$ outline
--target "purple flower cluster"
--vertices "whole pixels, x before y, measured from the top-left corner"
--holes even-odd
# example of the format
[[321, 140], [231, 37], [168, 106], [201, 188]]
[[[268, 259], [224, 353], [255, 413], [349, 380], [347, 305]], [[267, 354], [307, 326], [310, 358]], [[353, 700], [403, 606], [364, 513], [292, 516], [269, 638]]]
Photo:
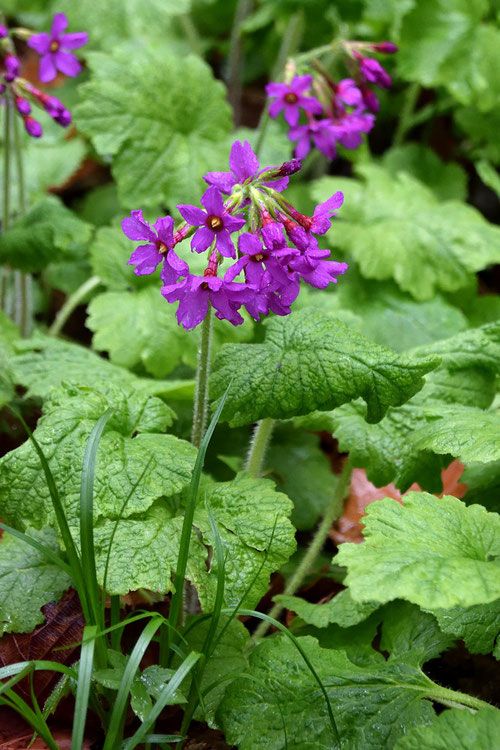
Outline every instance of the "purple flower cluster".
[[[347, 264], [328, 260], [331, 251], [319, 248], [315, 235], [322, 235], [329, 229], [331, 220], [344, 201], [340, 191], [316, 208], [312, 217], [302, 215], [280, 195], [288, 184], [288, 176], [301, 168], [297, 159], [279, 166], [260, 169], [257, 158], [249, 143], [236, 141], [232, 146], [230, 158], [230, 172], [210, 172], [203, 178], [210, 185], [200, 200], [205, 210], [193, 205], [181, 205], [177, 207], [184, 220], [175, 232], [172, 217], [159, 218], [150, 228], [139, 209], [122, 221], [122, 230], [129, 239], [143, 243], [133, 252], [129, 261], [137, 275], [150, 274], [161, 264], [162, 294], [169, 303], [178, 301], [177, 320], [184, 328], [191, 329], [200, 324], [212, 305], [217, 317], [238, 325], [244, 322], [240, 310], [243, 306], [255, 320], [270, 312], [286, 316], [299, 292], [300, 279], [317, 288], [324, 289], [347, 269]], [[192, 252], [207, 252], [207, 264], [202, 277], [190, 273], [188, 264], [175, 253], [174, 246], [190, 237]], [[221, 276], [219, 271], [228, 258], [234, 260]], [[249, 231], [240, 232], [236, 242], [233, 235], [246, 225]], [[222, 193], [228, 194], [229, 198], [224, 200]]]
[[[347, 57], [346, 61], [351, 77], [335, 83], [318, 62], [314, 74], [295, 75], [295, 65], [287, 65], [287, 81], [283, 83], [268, 83], [266, 93], [272, 100], [269, 109], [270, 116], [274, 118], [283, 111], [286, 122], [291, 126], [287, 137], [296, 144], [294, 153], [296, 158], [303, 159], [311, 150], [311, 143], [329, 159], [335, 159], [337, 143], [348, 149], [356, 149], [362, 142], [362, 134], [370, 131], [375, 121], [374, 113], [379, 109], [378, 99], [368, 84], [373, 84], [386, 89], [391, 85], [391, 78], [377, 60], [365, 56], [361, 53], [366, 49], [387, 54], [396, 52], [398, 47], [388, 42], [370, 44], [359, 42], [345, 42], [343, 47]], [[312, 88], [316, 96], [308, 96]], [[299, 121], [303, 113], [303, 122]]]
[[50, 33], [33, 34], [25, 29], [14, 29], [11, 33], [6, 26], [0, 24], [0, 65], [3, 70], [3, 79], [0, 83], [0, 93], [7, 102], [13, 101], [17, 112], [22, 117], [27, 133], [34, 137], [40, 137], [43, 131], [40, 123], [31, 116], [32, 104], [42, 108], [61, 126], [66, 127], [71, 123], [71, 114], [60, 100], [41, 91], [19, 76], [20, 63], [10, 33], [26, 40], [28, 45], [41, 55], [39, 74], [40, 80], [45, 83], [54, 79], [58, 70], [69, 76], [76, 76], [82, 68], [76, 57], [66, 50], [82, 47], [88, 40], [88, 34], [84, 32], [64, 34], [68, 22], [65, 14], [59, 13], [54, 16]]

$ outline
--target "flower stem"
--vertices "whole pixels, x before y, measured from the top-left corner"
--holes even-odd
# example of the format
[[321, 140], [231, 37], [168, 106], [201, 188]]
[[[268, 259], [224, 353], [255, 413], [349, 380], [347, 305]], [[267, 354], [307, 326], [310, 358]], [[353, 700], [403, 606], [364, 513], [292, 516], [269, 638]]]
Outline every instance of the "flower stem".
[[[33, 319], [33, 310], [32, 277], [29, 273], [24, 274], [17, 269], [14, 273], [15, 305], [15, 310], [14, 319], [19, 327], [22, 336], [26, 338], [31, 335]], [[19, 195], [19, 210], [21, 215], [26, 213], [27, 207], [24, 178], [22, 144], [20, 136], [18, 118], [13, 117], [14, 149]]]
[[58, 336], [67, 321], [74, 310], [86, 296], [91, 291], [99, 285], [101, 281], [100, 277], [96, 276], [92, 276], [67, 298], [64, 304], [58, 312], [54, 321], [48, 330], [48, 335], [54, 336]]
[[236, 7], [231, 34], [229, 59], [227, 76], [228, 96], [229, 101], [233, 108], [235, 126], [239, 126], [241, 107], [242, 81], [242, 67], [243, 53], [241, 35], [241, 25], [251, 11], [253, 4], [253, 0], [238, 0]]
[[192, 432], [191, 442], [197, 447], [199, 447], [205, 433], [208, 410], [208, 385], [210, 370], [210, 359], [213, 317], [211, 307], [209, 309], [202, 325], [197, 367]]
[[9, 226], [10, 196], [10, 145], [11, 101], [8, 95], [5, 97], [4, 114], [3, 151], [3, 203], [2, 226], [2, 233], [6, 232]]
[[[272, 80], [281, 75], [287, 59], [295, 48], [299, 46], [303, 31], [304, 22], [304, 17], [302, 9], [298, 9], [291, 17], [284, 35], [282, 41], [271, 75]], [[255, 153], [259, 158], [263, 146], [269, 122], [269, 100], [267, 99], [266, 104], [261, 114], [258, 127], [259, 134], [255, 149]]]
[[414, 82], [407, 88], [404, 100], [393, 141], [393, 146], [401, 145], [407, 132], [413, 127], [413, 112], [421, 91], [421, 87], [418, 83]]
[[[331, 502], [305, 554], [293, 575], [286, 586], [283, 593], [287, 595], [294, 595], [311, 569], [326, 540], [332, 524], [338, 513], [339, 506], [349, 488], [352, 470], [351, 462], [347, 460], [338, 479]], [[253, 635], [253, 640], [263, 637], [269, 628], [269, 623], [263, 620]], [[277, 619], [284, 607], [280, 604], [275, 604], [269, 613], [270, 617]]]
[[500, 710], [495, 706], [473, 696], [436, 685], [434, 685], [434, 689], [428, 694], [433, 700], [449, 707], [464, 708], [466, 707], [474, 710], [478, 710], [486, 708]]
[[260, 475], [264, 458], [275, 422], [272, 418], [265, 418], [257, 423], [253, 435], [246, 463], [245, 468], [252, 476], [256, 478]]

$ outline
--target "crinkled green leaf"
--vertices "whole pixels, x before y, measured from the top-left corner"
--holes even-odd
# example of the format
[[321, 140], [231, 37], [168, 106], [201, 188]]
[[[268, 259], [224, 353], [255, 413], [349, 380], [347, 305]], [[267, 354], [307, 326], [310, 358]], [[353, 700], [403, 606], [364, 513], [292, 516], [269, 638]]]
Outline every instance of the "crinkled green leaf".
[[218, 400], [232, 378], [232, 384], [221, 416], [235, 426], [265, 417], [284, 418], [305, 414], [316, 409], [330, 409], [361, 396], [367, 403], [367, 418], [370, 423], [381, 419], [389, 406], [402, 404], [423, 386], [422, 376], [437, 365], [437, 360], [417, 362], [398, 355], [385, 348], [374, 344], [348, 328], [332, 315], [321, 314], [307, 308], [283, 318], [273, 318], [268, 321], [266, 340], [261, 344], [223, 346], [216, 358], [215, 370], [211, 382], [212, 394]]
[[91, 52], [87, 58], [94, 77], [81, 87], [81, 102], [74, 114], [79, 128], [90, 137], [98, 153], [113, 155], [112, 169], [122, 202], [131, 208], [197, 201], [203, 186], [202, 176], [208, 170], [217, 168], [225, 150], [223, 143], [230, 128], [230, 113], [222, 83], [215, 80], [209, 67], [199, 58], [192, 56], [181, 58], [161, 48], [141, 48], [125, 45], [114, 50], [112, 55]]
[[133, 271], [133, 266], [128, 265], [128, 261], [137, 244], [128, 239], [119, 225], [100, 227], [89, 249], [90, 259], [93, 273], [99, 276], [104, 286], [110, 291], [122, 291], [134, 288], [138, 289], [154, 285], [158, 291], [162, 284], [158, 270], [154, 275], [136, 276]]
[[431, 419], [425, 426], [421, 426], [413, 439], [417, 448], [428, 450], [441, 454], [450, 454], [459, 458], [464, 462], [479, 462], [486, 463], [500, 459], [500, 411], [483, 411], [477, 408], [455, 405], [444, 408], [440, 408], [438, 413], [429, 415]]
[[387, 605], [383, 610], [383, 624], [381, 632], [380, 650], [390, 653], [389, 660], [392, 661], [402, 659], [407, 663], [419, 666], [438, 656], [453, 644], [454, 639], [453, 635], [442, 632], [436, 618], [433, 614], [423, 612], [415, 605], [405, 601], [398, 600]]
[[[272, 481], [263, 479], [256, 479], [245, 473], [240, 473], [230, 482], [218, 483], [208, 487], [206, 495], [217, 525], [225, 556], [225, 585], [224, 594], [225, 606], [236, 606], [247, 589], [242, 607], [254, 607], [267, 590], [270, 574], [281, 567], [296, 550], [294, 528], [288, 519], [293, 505], [287, 496], [276, 490]], [[196, 511], [194, 523], [201, 531], [206, 544], [215, 546], [205, 506], [201, 503]], [[209, 575], [209, 584], [214, 590], [217, 577], [217, 561], [213, 558]], [[205, 608], [207, 602], [201, 596]]]
[[[71, 583], [70, 577], [42, 553], [27, 543], [8, 533], [4, 533], [0, 542], [0, 634], [11, 632], [18, 633], [28, 633], [45, 620], [40, 608], [51, 601], [58, 600]], [[50, 527], [38, 530], [29, 528], [27, 534], [57, 553], [59, 549], [54, 531]]]
[[402, 289], [409, 292], [418, 300], [430, 300], [437, 290], [454, 291], [467, 285], [473, 273], [500, 261], [500, 228], [490, 224], [472, 207], [456, 201], [439, 202], [430, 189], [406, 173], [392, 174], [379, 166], [365, 165], [358, 168], [359, 173], [365, 178], [365, 182], [327, 177], [317, 182], [311, 192], [317, 201], [325, 200], [335, 190], [341, 189], [345, 195], [345, 201], [338, 218], [328, 236], [335, 245], [352, 254], [356, 260], [363, 276], [380, 280], [393, 278]]
[[348, 628], [358, 624], [364, 620], [380, 606], [378, 603], [360, 603], [353, 600], [348, 589], [335, 595], [330, 601], [320, 604], [311, 603], [297, 596], [281, 595], [274, 596], [274, 601], [278, 602], [288, 609], [294, 612], [307, 623], [319, 628], [323, 628], [332, 623]]
[[32, 272], [42, 270], [50, 263], [63, 257], [68, 253], [81, 248], [81, 252], [91, 236], [91, 226], [80, 219], [68, 209], [54, 196], [46, 196], [34, 205], [25, 215], [13, 222], [9, 230], [0, 236], [0, 260], [20, 270]]
[[[134, 387], [122, 388], [110, 382], [99, 390], [67, 384], [52, 392], [45, 403], [43, 416], [39, 421], [34, 434], [46, 456], [58, 487], [70, 527], [78, 529], [80, 483], [83, 457], [87, 441], [98, 418], [110, 407], [114, 410], [102, 436], [97, 457], [94, 496], [94, 518], [119, 518], [125, 499], [130, 498], [123, 513], [125, 517], [148, 509], [156, 499], [177, 493], [190, 482], [196, 449], [188, 443], [169, 435], [161, 434], [172, 421], [172, 412], [160, 399], [135, 391]], [[32, 525], [39, 527], [55, 523], [54, 514], [44, 474], [38, 457], [29, 440], [0, 460], [0, 517], [20, 529]]]
[[[292, 430], [288, 424], [282, 428], [274, 431], [271, 445], [266, 455], [264, 473], [276, 482], [277, 489], [283, 491], [294, 503], [291, 519], [294, 526], [300, 530], [307, 530], [312, 528], [331, 502], [336, 481], [328, 459], [320, 448], [318, 436], [309, 435], [306, 431]], [[339, 501], [338, 515], [342, 514], [342, 501]]]
[[12, 356], [14, 342], [19, 339], [20, 334], [18, 328], [7, 316], [1, 309], [0, 312], [0, 361], [4, 364], [0, 370], [0, 409], [14, 397], [14, 383], [9, 361]]
[[478, 505], [468, 506], [450, 495], [440, 498], [424, 493], [411, 492], [403, 498], [403, 504], [389, 498], [369, 504], [366, 509], [364, 536], [365, 544], [342, 544], [335, 562], [348, 568], [346, 582], [355, 601], [374, 601], [385, 602], [397, 598], [407, 599], [425, 609], [447, 608], [493, 602], [500, 594], [500, 516]]
[[383, 165], [390, 173], [406, 172], [414, 177], [432, 189], [438, 199], [443, 200], [465, 200], [467, 195], [467, 176], [465, 170], [456, 162], [443, 162], [433, 150], [421, 144], [412, 142], [393, 147], [384, 153], [382, 160]]
[[395, 750], [451, 750], [472, 750], [492, 750], [498, 743], [498, 738], [500, 730], [500, 712], [493, 707], [473, 712], [456, 708], [441, 713], [430, 726], [415, 727], [410, 730], [407, 735], [400, 738], [395, 745]]
[[457, 607], [450, 609], [435, 609], [433, 613], [437, 619], [441, 630], [463, 640], [468, 650], [473, 653], [488, 653], [492, 651], [494, 643], [500, 632], [500, 599], [486, 604], [480, 604], [468, 607]]
[[[251, 653], [249, 669], [233, 682], [217, 713], [228, 743], [236, 745], [241, 750], [329, 750], [336, 745], [323, 696], [315, 679], [291, 642], [281, 636], [264, 641]], [[367, 749], [392, 748], [396, 740], [412, 726], [431, 723], [434, 714], [431, 704], [425, 698], [433, 692], [433, 683], [417, 668], [400, 661], [373, 663], [367, 666], [357, 666], [341, 651], [320, 648], [315, 639], [306, 637], [298, 639], [313, 664], [327, 691], [343, 747]]]

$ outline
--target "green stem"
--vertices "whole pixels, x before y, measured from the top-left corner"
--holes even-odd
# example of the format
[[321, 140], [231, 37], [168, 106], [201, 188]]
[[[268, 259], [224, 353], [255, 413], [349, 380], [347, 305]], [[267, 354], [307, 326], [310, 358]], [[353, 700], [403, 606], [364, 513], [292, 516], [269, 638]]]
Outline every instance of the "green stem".
[[257, 423], [255, 428], [246, 463], [245, 468], [252, 476], [256, 478], [260, 475], [264, 458], [275, 422], [272, 418], [266, 418]]
[[48, 330], [48, 334], [52, 336], [58, 336], [67, 321], [74, 310], [86, 296], [91, 291], [99, 285], [101, 281], [100, 277], [96, 276], [92, 276], [67, 298], [65, 302], [57, 314], [57, 316]]
[[196, 27], [190, 15], [188, 14], [184, 14], [180, 16], [180, 22], [182, 26], [191, 51], [194, 55], [203, 56], [203, 52], [200, 38]]
[[243, 53], [241, 39], [241, 26], [245, 19], [251, 11], [254, 0], [238, 0], [235, 12], [231, 34], [227, 81], [228, 91], [228, 99], [233, 108], [235, 126], [239, 126], [241, 107], [242, 81], [242, 69]]
[[23, 163], [22, 144], [20, 134], [18, 118], [14, 116], [13, 129], [14, 135], [15, 155], [18, 181], [19, 201], [20, 212], [23, 214], [26, 213], [27, 207]]
[[[305, 554], [295, 572], [284, 589], [284, 595], [294, 595], [311, 569], [327, 538], [333, 522], [338, 514], [338, 508], [345, 495], [350, 484], [352, 469], [351, 462], [347, 460], [338, 479], [331, 502]], [[269, 628], [269, 623], [263, 621], [256, 630], [253, 636], [253, 640], [263, 637]], [[277, 619], [284, 607], [280, 604], [275, 604], [269, 613], [270, 617]]]
[[[14, 274], [15, 296], [15, 315], [14, 320], [18, 325], [22, 336], [26, 338], [30, 336], [32, 331], [33, 316], [32, 287], [32, 278], [30, 273], [25, 274], [16, 270]], [[19, 197], [19, 207], [21, 215], [25, 214], [27, 209], [24, 175], [22, 146], [22, 142], [20, 137], [18, 117], [13, 117], [14, 149], [18, 183]]]
[[11, 100], [8, 94], [5, 98], [4, 113], [3, 155], [3, 214], [2, 233], [6, 232], [9, 226], [10, 194], [10, 137], [11, 109]]
[[413, 126], [413, 112], [422, 88], [418, 83], [414, 82], [407, 89], [393, 141], [393, 146], [401, 145], [407, 133]]
[[210, 359], [213, 315], [210, 307], [202, 325], [196, 378], [192, 432], [192, 443], [198, 448], [204, 436], [208, 412], [208, 385], [210, 370]]
[[[303, 31], [303, 11], [300, 9], [294, 13], [291, 17], [284, 35], [282, 41], [271, 75], [272, 80], [281, 75], [287, 59], [293, 51], [299, 45]], [[259, 157], [263, 146], [270, 118], [268, 114], [270, 103], [268, 98], [259, 120], [258, 128], [259, 134], [255, 149], [255, 153]]]
[[480, 699], [474, 697], [470, 695], [439, 686], [434, 685], [434, 689], [428, 694], [433, 700], [449, 707], [463, 708], [466, 707], [475, 710], [480, 710], [486, 708], [498, 708]]

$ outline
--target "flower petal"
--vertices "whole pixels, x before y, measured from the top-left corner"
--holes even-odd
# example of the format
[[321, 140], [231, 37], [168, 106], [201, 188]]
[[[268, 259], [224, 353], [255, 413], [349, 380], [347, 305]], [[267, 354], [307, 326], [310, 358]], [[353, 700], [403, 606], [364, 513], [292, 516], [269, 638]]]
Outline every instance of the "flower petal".
[[50, 54], [46, 54], [40, 59], [39, 72], [39, 78], [43, 83], [48, 82], [52, 80], [56, 77], [57, 72], [53, 60], [54, 55]]
[[248, 141], [242, 143], [236, 140], [231, 149], [229, 161], [230, 169], [239, 182], [244, 182], [247, 178], [251, 177], [258, 171], [259, 167], [258, 159]]
[[153, 273], [162, 259], [162, 255], [158, 251], [154, 245], [148, 244], [138, 247], [132, 254], [128, 262], [128, 264], [137, 266], [133, 272], [137, 275], [144, 275]]
[[303, 75], [301, 76], [297, 76], [291, 81], [290, 89], [293, 93], [298, 94], [303, 92], [308, 89], [311, 85], [312, 81], [312, 75]]
[[196, 231], [192, 238], [191, 243], [191, 248], [198, 253], [204, 252], [212, 244], [215, 234], [214, 232], [210, 231], [207, 227], [203, 226]]
[[50, 46], [50, 39], [47, 33], [43, 33], [37, 34], [31, 36], [28, 41], [27, 44], [30, 48], [34, 49], [38, 54], [43, 55], [48, 53]]
[[60, 42], [61, 46], [65, 49], [76, 49], [88, 43], [89, 36], [87, 32], [74, 32], [76, 33], [65, 34], [60, 37]]
[[200, 226], [204, 224], [206, 217], [206, 213], [201, 209], [193, 205], [185, 204], [181, 204], [176, 206], [182, 216], [187, 222], [193, 226]]
[[54, 62], [56, 66], [61, 72], [70, 77], [74, 77], [78, 75], [83, 68], [77, 58], [72, 54], [61, 49], [54, 54]]
[[201, 202], [209, 215], [221, 216], [224, 210], [224, 202], [221, 193], [216, 187], [210, 186], [205, 192], [201, 198]]
[[153, 226], [155, 230], [159, 240], [164, 243], [168, 247], [173, 244], [173, 232], [174, 222], [172, 216], [167, 216], [165, 217], [159, 217]]
[[236, 251], [234, 246], [231, 240], [230, 235], [228, 231], [224, 229], [216, 234], [216, 249], [225, 257], [236, 258]]
[[51, 29], [51, 35], [52, 39], [58, 39], [62, 33], [66, 29], [68, 25], [68, 21], [66, 15], [63, 13], [56, 13], [54, 16]]
[[156, 241], [156, 236], [144, 220], [142, 214], [142, 210], [141, 210], [131, 212], [132, 216], [124, 218], [122, 221], [122, 229], [125, 235], [130, 239], [134, 241], [147, 240]]
[[220, 190], [223, 194], [230, 194], [234, 185], [237, 184], [232, 172], [209, 172], [202, 178], [210, 185], [212, 185]]
[[256, 235], [249, 232], [244, 232], [238, 239], [238, 245], [240, 252], [241, 252], [247, 255], [254, 255], [263, 252], [263, 249], [260, 241]]
[[285, 104], [282, 99], [277, 99], [271, 103], [269, 109], [269, 115], [273, 118], [277, 117], [280, 112], [285, 108]]

